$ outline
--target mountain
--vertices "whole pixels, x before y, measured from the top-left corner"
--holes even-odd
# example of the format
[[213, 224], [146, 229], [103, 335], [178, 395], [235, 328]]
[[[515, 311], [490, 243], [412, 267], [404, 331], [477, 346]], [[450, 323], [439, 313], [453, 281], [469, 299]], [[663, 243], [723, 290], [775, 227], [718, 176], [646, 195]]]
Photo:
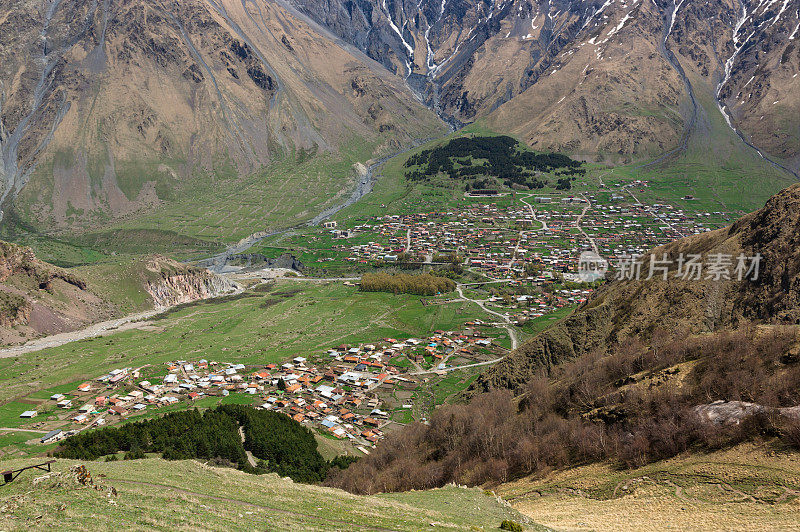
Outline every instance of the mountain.
[[800, 162], [800, 78], [800, 51], [797, 46], [800, 3], [796, 0], [715, 0], [711, 2], [655, 0], [423, 0], [416, 2], [398, 0], [352, 1], [294, 0], [298, 8], [406, 79], [444, 117], [457, 124], [482, 119], [496, 129], [522, 136], [532, 147], [565, 151], [615, 162], [654, 156], [685, 147], [694, 136], [701, 140], [709, 135], [710, 124], [720, 112], [739, 137], [796, 171]]
[[391, 0], [244, 0], [108, 0], [88, 2], [56, 0], [45, 5], [28, 0], [4, 0], [0, 10], [0, 154], [4, 226], [32, 233], [59, 233], [112, 228], [159, 230], [215, 241], [243, 238], [256, 230], [291, 225], [331, 206], [330, 202], [353, 182], [352, 164], [395, 152], [417, 140], [439, 135], [445, 130], [430, 108], [453, 126], [476, 121], [494, 130], [518, 136], [535, 149], [563, 151], [588, 160], [622, 163], [634, 161], [657, 163], [684, 158], [688, 169], [697, 162], [757, 173], [757, 179], [770, 179], [770, 172], [796, 172], [800, 163], [800, 51], [797, 47], [800, 0], [646, 2], [642, 0], [422, 0], [418, 2]]
[[194, 194], [225, 194], [245, 178], [286, 158], [298, 161], [325, 154], [340, 155], [363, 143], [380, 154], [443, 129], [434, 115], [414, 99], [402, 81], [289, 6], [268, 1], [140, 0], [55, 0], [44, 4], [27, 0], [5, 0], [0, 5], [0, 146], [2, 154], [0, 199], [8, 211], [12, 199], [17, 222], [41, 230], [88, 226], [94, 227], [180, 201]]

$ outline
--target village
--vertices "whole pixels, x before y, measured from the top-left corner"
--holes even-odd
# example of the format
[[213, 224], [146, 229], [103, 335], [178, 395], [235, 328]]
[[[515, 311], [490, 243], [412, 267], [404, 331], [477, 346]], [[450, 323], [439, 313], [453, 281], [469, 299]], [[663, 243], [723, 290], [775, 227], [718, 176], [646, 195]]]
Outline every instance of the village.
[[[580, 253], [585, 250], [594, 250], [611, 263], [626, 255], [634, 255], [661, 244], [723, 226], [727, 221], [722, 212], [690, 212], [665, 203], [646, 205], [616, 193], [602, 191], [577, 195], [521, 195], [510, 201], [508, 197], [464, 201], [453, 209], [409, 214], [388, 214], [361, 221], [345, 229], [333, 221], [324, 223], [323, 233], [298, 235], [282, 244], [294, 251], [296, 246], [306, 250], [313, 260], [305, 266], [323, 269], [334, 261], [354, 265], [436, 266], [456, 261], [491, 280], [515, 279], [535, 271], [540, 282], [559, 274], [567, 274], [567, 278], [577, 270]], [[646, 182], [636, 182], [637, 187], [646, 187]]]
[[293, 358], [282, 363], [257, 366], [200, 359], [195, 361], [177, 360], [160, 367], [125, 368], [115, 369], [79, 385], [74, 391], [54, 394], [37, 409], [21, 412], [20, 418], [35, 418], [41, 409], [64, 413], [27, 426], [42, 432], [40, 443], [49, 444], [94, 427], [109, 426], [183, 408], [204, 408], [227, 403], [250, 404], [256, 408], [281, 412], [325, 437], [344, 440], [364, 454], [389, 432], [413, 420], [424, 421], [437, 402], [428, 400], [431, 388], [450, 374], [458, 375], [504, 356], [508, 352], [485, 333], [489, 328], [479, 321], [466, 323], [461, 331], [436, 331], [426, 338], [385, 338], [370, 344], [335, 346], [324, 352]]

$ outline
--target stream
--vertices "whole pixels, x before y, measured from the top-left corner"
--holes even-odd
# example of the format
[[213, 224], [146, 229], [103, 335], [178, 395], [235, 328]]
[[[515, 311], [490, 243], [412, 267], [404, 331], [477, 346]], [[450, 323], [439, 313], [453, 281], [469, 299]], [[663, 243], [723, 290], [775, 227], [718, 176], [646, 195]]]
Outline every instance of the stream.
[[233, 256], [244, 252], [265, 239], [304, 227], [316, 226], [333, 216], [345, 208], [351, 206], [372, 191], [376, 179], [375, 174], [377, 169], [387, 161], [436, 138], [432, 137], [416, 141], [410, 146], [380, 158], [368, 166], [366, 174], [358, 177], [355, 187], [348, 198], [322, 211], [310, 220], [282, 229], [258, 231], [248, 236], [238, 242], [227, 247], [224, 251], [206, 259], [199, 260], [196, 265], [206, 268], [215, 273], [225, 273], [228, 263]]

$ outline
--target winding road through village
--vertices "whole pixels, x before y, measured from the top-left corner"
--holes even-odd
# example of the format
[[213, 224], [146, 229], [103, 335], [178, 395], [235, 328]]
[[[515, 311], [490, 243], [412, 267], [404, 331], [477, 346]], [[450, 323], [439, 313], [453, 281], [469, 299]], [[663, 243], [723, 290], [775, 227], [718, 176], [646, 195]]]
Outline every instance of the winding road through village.
[[[513, 326], [509, 317], [486, 307], [486, 301], [484, 300], [473, 299], [466, 296], [463, 292], [463, 285], [458, 283], [456, 290], [460, 297], [466, 301], [472, 302], [477, 305], [486, 312], [495, 316], [499, 317], [502, 321], [499, 325], [507, 330], [511, 343], [512, 351], [518, 348], [518, 338], [517, 333]], [[494, 362], [501, 360], [497, 359]]]

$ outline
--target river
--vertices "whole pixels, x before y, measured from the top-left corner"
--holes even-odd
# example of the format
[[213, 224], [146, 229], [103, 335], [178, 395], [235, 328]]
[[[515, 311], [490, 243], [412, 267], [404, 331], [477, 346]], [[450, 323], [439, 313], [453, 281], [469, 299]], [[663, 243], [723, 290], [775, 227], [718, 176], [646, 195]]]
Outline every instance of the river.
[[348, 198], [322, 211], [310, 220], [282, 229], [258, 231], [248, 236], [238, 242], [227, 247], [224, 251], [206, 259], [200, 260], [197, 265], [206, 268], [215, 273], [223, 273], [231, 257], [244, 252], [265, 239], [304, 227], [316, 226], [333, 216], [345, 208], [351, 206], [372, 191], [376, 178], [376, 170], [387, 161], [436, 138], [433, 137], [416, 141], [410, 146], [385, 156], [368, 165], [366, 174], [358, 177], [355, 187]]

